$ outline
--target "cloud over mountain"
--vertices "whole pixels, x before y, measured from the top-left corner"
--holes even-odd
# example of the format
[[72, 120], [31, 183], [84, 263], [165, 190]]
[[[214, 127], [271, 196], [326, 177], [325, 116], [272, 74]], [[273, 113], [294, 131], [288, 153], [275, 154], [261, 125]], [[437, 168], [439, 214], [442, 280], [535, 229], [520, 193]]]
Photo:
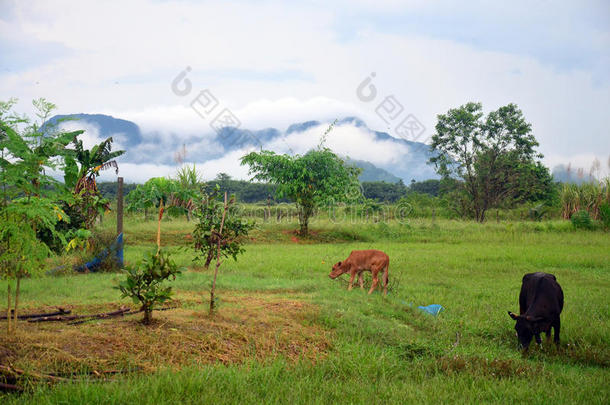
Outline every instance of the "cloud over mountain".
[[[256, 130], [226, 127], [216, 133], [211, 128], [198, 129], [191, 127], [154, 129], [148, 122], [144, 130], [134, 122], [100, 114], [76, 114], [71, 116], [56, 116], [51, 119], [60, 122], [60, 126], [69, 130], [84, 129], [83, 140], [85, 145], [89, 147], [111, 135], [115, 141], [114, 149], [126, 149], [126, 153], [119, 158], [121, 174], [127, 181], [142, 182], [150, 177], [174, 174], [178, 165], [177, 154], [181, 155], [179, 160], [186, 163], [194, 163], [205, 178], [212, 178], [223, 172], [240, 179], [248, 179], [248, 168], [240, 165], [240, 158], [250, 151], [262, 148], [280, 153], [303, 154], [318, 145], [332, 122], [313, 121], [291, 124], [285, 129], [268, 128]], [[337, 122], [326, 136], [325, 145], [354, 164], [365, 168], [364, 177], [368, 180], [404, 181], [408, 182], [412, 179], [421, 180], [436, 177], [432, 167], [426, 163], [430, 155], [429, 149], [425, 144], [392, 137], [386, 133], [374, 131], [358, 118], [348, 117]], [[109, 180], [113, 178], [112, 174], [104, 173], [101, 180]]]

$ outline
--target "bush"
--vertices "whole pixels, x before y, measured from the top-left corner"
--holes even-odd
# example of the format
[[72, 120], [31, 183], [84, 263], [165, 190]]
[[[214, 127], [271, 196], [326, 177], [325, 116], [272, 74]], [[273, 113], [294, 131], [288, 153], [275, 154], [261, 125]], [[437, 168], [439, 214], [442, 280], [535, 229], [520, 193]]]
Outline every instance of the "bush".
[[608, 203], [604, 203], [600, 205], [599, 210], [599, 215], [600, 219], [602, 222], [605, 229], [606, 229], [610, 228], [610, 204]]
[[122, 298], [129, 297], [136, 303], [140, 303], [144, 314], [143, 324], [151, 324], [153, 308], [155, 304], [162, 303], [170, 299], [172, 294], [171, 286], [162, 287], [162, 283], [171, 278], [173, 281], [180, 272], [174, 261], [170, 259], [171, 253], [161, 250], [157, 252], [150, 252], [140, 263], [125, 270], [127, 276], [125, 280], [119, 283], [118, 288], [122, 293]]
[[592, 222], [590, 216], [588, 212], [584, 210], [580, 210], [575, 213], [571, 216], [571, 221], [574, 227], [578, 229], [592, 229]]

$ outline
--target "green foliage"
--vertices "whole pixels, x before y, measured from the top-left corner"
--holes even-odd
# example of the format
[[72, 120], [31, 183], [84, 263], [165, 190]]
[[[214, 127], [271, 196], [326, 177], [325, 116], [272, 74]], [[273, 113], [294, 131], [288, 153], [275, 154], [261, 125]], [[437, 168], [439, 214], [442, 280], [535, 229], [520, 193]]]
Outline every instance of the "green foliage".
[[74, 207], [84, 219], [86, 228], [91, 230], [97, 217], [105, 210], [109, 209], [109, 201], [101, 195], [97, 187], [96, 179], [102, 170], [114, 168], [118, 174], [118, 167], [115, 158], [124, 154], [124, 150], [112, 151], [112, 136], [89, 150], [84, 148], [82, 140], [74, 138], [74, 149], [66, 150], [64, 157], [64, 179], [66, 186], [73, 190]]
[[417, 182], [413, 180], [409, 187], [410, 191], [421, 193], [428, 194], [432, 196], [438, 196], [440, 192], [441, 186], [441, 181], [434, 179], [428, 179], [430, 180], [421, 181]]
[[592, 219], [600, 219], [600, 206], [604, 203], [610, 203], [609, 186], [610, 182], [610, 178], [606, 178], [601, 182], [582, 183], [578, 184], [564, 183], [560, 193], [560, 198], [562, 210], [562, 215], [564, 219], [569, 219], [575, 213], [581, 210], [587, 211]]
[[606, 229], [610, 228], [610, 203], [606, 202], [602, 204], [601, 204], [599, 208], [599, 213], [600, 221], [601, 219], [603, 225]]
[[184, 184], [179, 180], [162, 177], [150, 178], [146, 183], [139, 185], [127, 195], [126, 199], [128, 211], [133, 212], [153, 208], [159, 208], [162, 204], [171, 213], [190, 213], [193, 208], [194, 201], [200, 199], [200, 189], [194, 186], [198, 183]]
[[547, 213], [547, 207], [542, 203], [541, 203], [529, 209], [528, 213], [531, 220], [537, 221], [541, 221], [546, 213]]
[[222, 236], [218, 234], [224, 210], [224, 199], [220, 192], [220, 188], [219, 186], [210, 194], [205, 193], [196, 206], [194, 214], [198, 221], [192, 234], [196, 255], [195, 260], [204, 261], [206, 269], [216, 254], [219, 239], [220, 237], [220, 257], [231, 257], [236, 260], [238, 255], [244, 252], [243, 244], [248, 234], [254, 227], [254, 222], [241, 219], [239, 210], [235, 205], [235, 200], [233, 196], [229, 199], [223, 227]]
[[175, 280], [176, 276], [182, 272], [171, 258], [171, 254], [163, 250], [159, 251], [149, 252], [144, 259], [134, 266], [128, 267], [125, 271], [126, 275], [126, 279], [120, 282], [117, 288], [121, 291], [123, 297], [130, 297], [134, 303], [141, 303], [141, 308], [144, 312], [144, 323], [149, 324], [152, 319], [152, 313], [154, 305], [163, 303], [170, 299], [172, 295], [172, 290], [171, 286], [164, 286], [163, 283], [168, 280]]
[[571, 221], [573, 226], [578, 229], [592, 229], [592, 222], [590, 216], [588, 212], [584, 210], [579, 210], [571, 216]]
[[67, 244], [65, 248], [66, 252], [70, 252], [72, 250], [88, 251], [91, 247], [91, 243], [90, 240], [93, 236], [92, 232], [86, 229], [78, 229], [72, 233], [72, 237]]
[[254, 175], [254, 179], [272, 183], [277, 186], [276, 193], [277, 197], [282, 198], [287, 197], [296, 203], [299, 209], [300, 234], [304, 236], [308, 235], [308, 225], [309, 219], [314, 213], [315, 208], [323, 206], [330, 206], [342, 201], [356, 200], [362, 197], [359, 184], [357, 179], [360, 169], [345, 165], [344, 161], [327, 148], [320, 147], [308, 152], [304, 155], [278, 155], [270, 151], [252, 152], [241, 158], [241, 165], [249, 165], [249, 173]]
[[381, 181], [374, 182], [362, 182], [362, 191], [365, 198], [375, 200], [379, 202], [395, 202], [404, 197], [407, 192], [407, 188], [402, 182], [396, 183], [388, 183]]
[[[48, 170], [57, 168], [57, 158], [65, 154], [65, 146], [83, 131], [67, 132], [58, 132], [57, 128], [49, 125], [41, 127], [37, 122], [31, 123], [27, 117], [20, 117], [10, 111], [17, 101], [12, 99], [7, 102], [0, 103], [0, 185], [1, 189], [0, 222], [0, 277], [17, 279], [14, 313], [16, 326], [20, 286], [20, 279], [39, 267], [40, 262], [49, 254], [48, 246], [40, 241], [37, 234], [39, 230], [44, 230], [65, 242], [54, 226], [60, 221], [70, 221], [63, 210], [54, 202], [64, 190], [62, 186], [50, 176], [46, 174]], [[39, 119], [44, 123], [55, 106], [43, 99], [33, 101]], [[9, 312], [11, 291], [9, 283], [7, 292]], [[10, 320], [7, 324], [7, 330], [11, 332]]]
[[467, 215], [483, 222], [487, 210], [494, 207], [511, 206], [519, 202], [542, 198], [546, 193], [552, 182], [549, 172], [537, 159], [542, 156], [534, 150], [538, 143], [531, 132], [531, 125], [526, 122], [521, 111], [515, 104], [509, 104], [489, 113], [484, 119], [481, 103], [468, 103], [458, 108], [451, 109], [445, 114], [438, 115], [438, 122], [432, 140], [431, 148], [440, 152], [429, 159], [435, 165], [438, 173], [445, 178], [453, 177], [463, 181], [459, 186], [460, 191], [454, 194], [458, 202], [455, 207], [460, 210], [462, 215]]

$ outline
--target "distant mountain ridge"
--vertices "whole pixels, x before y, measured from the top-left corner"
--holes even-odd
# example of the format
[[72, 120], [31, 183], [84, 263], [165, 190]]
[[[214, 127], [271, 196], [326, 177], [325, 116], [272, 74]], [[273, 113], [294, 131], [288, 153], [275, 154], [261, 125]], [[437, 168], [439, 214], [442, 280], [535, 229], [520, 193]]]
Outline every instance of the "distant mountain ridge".
[[[118, 147], [126, 149], [126, 154], [120, 158], [121, 163], [175, 165], [175, 153], [184, 145], [188, 145], [188, 160], [199, 163], [221, 159], [232, 152], [251, 147], [262, 148], [282, 146], [283, 137], [311, 136], [307, 131], [319, 126], [323, 128], [331, 123], [312, 120], [290, 125], [283, 131], [273, 128], [254, 130], [240, 128], [226, 127], [215, 133], [210, 130], [207, 134], [181, 133], [163, 134], [159, 131], [149, 131], [144, 133], [138, 125], [131, 121], [101, 114], [56, 115], [48, 121], [77, 128], [82, 123], [83, 128], [95, 128], [100, 138], [113, 137]], [[392, 150], [404, 150], [405, 152], [398, 161], [385, 161], [373, 163], [364, 159], [351, 159], [347, 153], [336, 152], [352, 164], [363, 169], [360, 181], [383, 181], [395, 183], [402, 179], [407, 185], [412, 179], [423, 180], [438, 177], [431, 166], [427, 164], [428, 159], [435, 154], [426, 144], [393, 137], [385, 132], [371, 130], [364, 121], [356, 117], [345, 117], [335, 123], [336, 127], [350, 127], [367, 134], [373, 144], [380, 143]], [[288, 151], [277, 151], [283, 153]]]

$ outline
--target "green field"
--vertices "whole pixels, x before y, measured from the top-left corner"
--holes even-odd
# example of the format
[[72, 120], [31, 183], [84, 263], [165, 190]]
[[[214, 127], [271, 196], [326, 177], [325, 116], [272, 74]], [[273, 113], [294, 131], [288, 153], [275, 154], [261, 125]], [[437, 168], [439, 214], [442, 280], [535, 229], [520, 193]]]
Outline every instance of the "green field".
[[[608, 403], [610, 392], [610, 235], [601, 231], [575, 231], [568, 221], [483, 223], [424, 219], [404, 223], [331, 223], [325, 219], [312, 222], [313, 237], [302, 240], [289, 231], [297, 227], [289, 223], [262, 225], [255, 233], [237, 262], [228, 259], [221, 267], [218, 281], [219, 307], [216, 316], [207, 316], [208, 292], [212, 271], [191, 266], [192, 250], [186, 249], [176, 252], [179, 264], [190, 267], [174, 283], [178, 309], [154, 313], [155, 324], [148, 328], [138, 324], [138, 316], [74, 325], [20, 323], [17, 335], [8, 339], [2, 321], [0, 363], [7, 359], [17, 368], [58, 375], [76, 372], [71, 381], [49, 385], [32, 380], [25, 395], [0, 397], [1, 403], [143, 403], [526, 403]], [[560, 348], [544, 343], [523, 356], [519, 351], [508, 309], [517, 313], [522, 274], [536, 271], [555, 273], [565, 293]], [[64, 305], [82, 312], [115, 308], [123, 302], [113, 287], [119, 274], [91, 274], [69, 276], [32, 278], [23, 281], [21, 303], [24, 312]], [[385, 298], [377, 292], [370, 296], [359, 289], [347, 292], [345, 278], [333, 281], [327, 277], [333, 263], [345, 258], [352, 249], [379, 248], [390, 255], [390, 294]], [[133, 218], [126, 222], [126, 260], [133, 263], [154, 241], [156, 223]], [[163, 223], [165, 245], [188, 246], [188, 235], [193, 225], [181, 219]], [[417, 305], [442, 304], [446, 310], [436, 317], [419, 311]], [[134, 371], [113, 375], [105, 379], [87, 372], [112, 369]], [[0, 302], [6, 302], [6, 281], [0, 284]], [[110, 220], [103, 226], [113, 228]]]

